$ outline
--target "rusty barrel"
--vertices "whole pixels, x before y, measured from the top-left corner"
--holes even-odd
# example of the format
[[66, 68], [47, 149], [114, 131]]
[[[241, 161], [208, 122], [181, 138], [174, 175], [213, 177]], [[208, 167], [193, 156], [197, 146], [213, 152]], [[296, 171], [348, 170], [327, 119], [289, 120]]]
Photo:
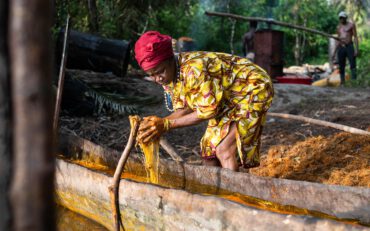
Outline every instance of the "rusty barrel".
[[265, 29], [267, 30], [260, 30], [256, 32], [254, 37], [255, 55], [255, 63], [267, 71], [269, 75], [273, 78], [283, 75], [283, 67], [284, 63], [283, 56], [283, 46], [284, 32], [275, 30], [271, 30]]

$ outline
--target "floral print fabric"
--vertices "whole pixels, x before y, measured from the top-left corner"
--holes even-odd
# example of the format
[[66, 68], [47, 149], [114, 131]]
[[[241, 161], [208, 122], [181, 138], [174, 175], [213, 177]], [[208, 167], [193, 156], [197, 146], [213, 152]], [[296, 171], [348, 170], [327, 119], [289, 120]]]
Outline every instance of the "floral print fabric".
[[217, 146], [228, 133], [231, 123], [235, 123], [237, 127], [237, 133], [236, 138], [238, 154], [238, 160], [241, 165], [246, 168], [254, 167], [259, 165], [259, 157], [260, 139], [263, 125], [265, 121], [266, 113], [271, 104], [273, 96], [273, 88], [271, 80], [267, 73], [262, 69], [245, 58], [223, 53], [209, 52], [186, 52], [178, 55], [180, 71], [178, 79], [176, 82], [163, 87], [172, 97], [172, 102], [175, 110], [188, 107], [197, 112], [198, 118], [209, 119], [209, 123], [201, 142], [202, 157], [207, 159], [216, 158], [215, 154]]

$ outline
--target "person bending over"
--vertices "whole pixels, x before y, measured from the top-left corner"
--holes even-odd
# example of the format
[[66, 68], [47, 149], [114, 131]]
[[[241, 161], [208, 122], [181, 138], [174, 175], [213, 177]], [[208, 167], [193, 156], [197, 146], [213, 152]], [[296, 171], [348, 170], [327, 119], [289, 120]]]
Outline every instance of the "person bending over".
[[265, 71], [247, 59], [225, 53], [200, 51], [180, 53], [178, 57], [174, 55], [171, 44], [171, 37], [155, 31], [148, 31], [139, 38], [135, 45], [135, 57], [139, 65], [150, 77], [154, 81], [163, 86], [168, 104], [173, 106], [173, 113], [164, 118], [153, 116], [145, 117], [139, 128], [138, 139], [145, 143], [158, 138], [164, 133], [177, 128], [195, 125], [208, 119], [208, 125], [204, 135], [201, 140], [201, 153], [204, 165], [219, 166], [236, 171], [241, 167], [248, 168], [259, 166], [260, 156], [261, 135], [267, 112], [271, 104], [274, 93], [271, 79]]

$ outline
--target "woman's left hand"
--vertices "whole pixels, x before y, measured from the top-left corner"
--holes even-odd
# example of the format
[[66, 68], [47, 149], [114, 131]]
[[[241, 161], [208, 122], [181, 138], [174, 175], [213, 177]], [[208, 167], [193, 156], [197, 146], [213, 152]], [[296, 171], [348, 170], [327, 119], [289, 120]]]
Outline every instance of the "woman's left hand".
[[138, 141], [141, 142], [146, 143], [152, 140], [153, 139], [158, 139], [161, 135], [169, 130], [169, 127], [167, 119], [162, 118], [155, 116], [148, 116], [150, 117], [145, 117], [141, 123], [140, 124], [138, 135]]

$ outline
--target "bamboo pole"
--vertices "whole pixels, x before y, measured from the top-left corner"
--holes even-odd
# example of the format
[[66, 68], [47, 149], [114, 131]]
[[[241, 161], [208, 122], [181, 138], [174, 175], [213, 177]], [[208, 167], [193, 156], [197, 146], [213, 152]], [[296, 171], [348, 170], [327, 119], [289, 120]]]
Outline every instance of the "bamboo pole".
[[11, 135], [11, 98], [10, 83], [9, 64], [8, 45], [7, 41], [8, 35], [8, 0], [0, 1], [0, 73], [0, 177], [0, 230], [10, 230], [10, 219], [11, 213], [9, 205], [9, 186], [11, 175], [12, 138]]
[[64, 35], [63, 48], [62, 56], [59, 73], [58, 87], [54, 113], [53, 128], [54, 133], [57, 134], [58, 124], [59, 120], [60, 108], [62, 97], [64, 83], [65, 75], [65, 71], [67, 60], [67, 52], [69, 29], [70, 15], [68, 15], [67, 18], [66, 23], [66, 27]]
[[314, 119], [302, 116], [294, 115], [291, 114], [277, 113], [268, 112], [267, 115], [270, 116], [283, 118], [288, 119], [292, 119], [302, 121], [313, 124], [329, 127], [355, 134], [366, 135], [370, 135], [370, 132], [352, 127], [344, 125], [334, 123], [321, 120]]
[[233, 18], [238, 20], [251, 21], [265, 22], [269, 24], [272, 24], [281, 26], [295, 29], [300, 30], [311, 33], [317, 34], [322, 36], [339, 40], [339, 38], [330, 34], [314, 29], [309, 28], [292, 24], [284, 22], [273, 20], [275, 19], [270, 19], [258, 17], [247, 17], [239, 15], [229, 13], [215, 12], [206, 11], [205, 14], [209, 16], [213, 16], [224, 17]]
[[53, 117], [52, 108], [52, 52], [51, 25], [52, 19], [51, 0], [11, 0], [9, 14], [9, 49], [11, 72], [12, 107], [13, 123], [13, 157], [11, 190], [10, 194], [12, 214], [12, 230], [17, 231], [24, 230], [31, 231], [48, 230], [52, 231], [56, 229], [55, 225], [54, 176], [55, 163], [54, 159], [52, 121]]
[[124, 167], [126, 163], [132, 148], [134, 146], [138, 130], [140, 124], [140, 120], [141, 120], [139, 116], [130, 116], [130, 120], [131, 128], [130, 135], [126, 146], [121, 156], [116, 169], [113, 178], [112, 183], [108, 188], [111, 201], [111, 207], [112, 209], [114, 226], [116, 231], [120, 231], [120, 227], [125, 230], [122, 222], [121, 217], [119, 205], [119, 186], [121, 177], [124, 170]]

